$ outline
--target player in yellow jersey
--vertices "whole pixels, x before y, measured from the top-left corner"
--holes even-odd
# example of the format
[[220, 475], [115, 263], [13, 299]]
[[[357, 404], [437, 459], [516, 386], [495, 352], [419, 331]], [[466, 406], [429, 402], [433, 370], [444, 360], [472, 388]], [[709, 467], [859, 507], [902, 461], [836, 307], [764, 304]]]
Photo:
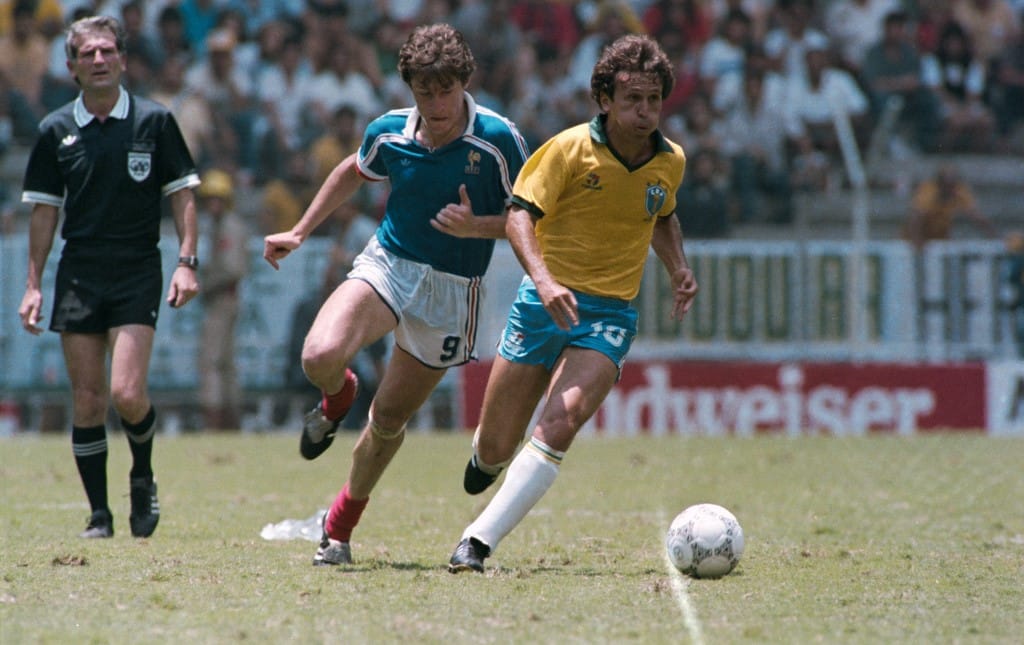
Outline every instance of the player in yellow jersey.
[[[675, 195], [686, 163], [681, 147], [665, 138], [658, 129], [662, 103], [674, 84], [672, 65], [658, 44], [647, 36], [627, 35], [606, 47], [592, 73], [591, 92], [601, 112], [595, 119], [557, 134], [530, 157], [516, 181], [506, 227], [508, 238], [527, 274], [513, 304], [486, 389], [480, 424], [474, 438], [474, 453], [466, 469], [464, 486], [470, 495], [484, 491], [508, 464], [506, 480], [483, 512], [465, 531], [449, 563], [449, 571], [483, 570], [483, 561], [553, 485], [563, 457], [581, 426], [594, 414], [614, 384], [637, 329], [637, 313], [630, 301], [637, 295], [648, 249], [653, 249], [671, 276], [673, 315], [680, 319], [689, 309], [698, 288], [683, 251], [682, 234], [675, 213]], [[528, 444], [512, 459], [540, 399], [544, 398], [543, 408]]]

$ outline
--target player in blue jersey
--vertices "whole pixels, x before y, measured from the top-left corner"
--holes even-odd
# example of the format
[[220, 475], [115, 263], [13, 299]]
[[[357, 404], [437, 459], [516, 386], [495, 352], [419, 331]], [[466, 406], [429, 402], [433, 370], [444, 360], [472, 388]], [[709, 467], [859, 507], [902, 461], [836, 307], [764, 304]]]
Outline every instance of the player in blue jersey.
[[447, 369], [473, 359], [483, 278], [497, 238], [504, 237], [506, 208], [515, 179], [528, 154], [524, 140], [509, 120], [475, 103], [466, 88], [476, 63], [462, 35], [447, 24], [415, 28], [400, 50], [398, 70], [414, 96], [415, 107], [390, 111], [368, 124], [360, 150], [340, 163], [331, 173], [294, 229], [265, 237], [264, 258], [273, 266], [303, 243], [315, 228], [366, 181], [391, 181], [384, 218], [375, 235], [355, 261], [351, 273], [322, 306], [306, 338], [301, 362], [308, 379], [322, 391], [322, 399], [305, 418], [299, 451], [307, 459], [315, 459], [330, 445], [340, 422], [355, 398], [357, 381], [347, 366], [359, 350], [393, 331], [396, 347], [371, 405], [369, 419], [354, 448], [348, 479], [324, 519], [323, 537], [313, 561], [314, 565], [351, 563], [350, 538], [376, 483], [402, 443], [406, 424], [435, 388]]

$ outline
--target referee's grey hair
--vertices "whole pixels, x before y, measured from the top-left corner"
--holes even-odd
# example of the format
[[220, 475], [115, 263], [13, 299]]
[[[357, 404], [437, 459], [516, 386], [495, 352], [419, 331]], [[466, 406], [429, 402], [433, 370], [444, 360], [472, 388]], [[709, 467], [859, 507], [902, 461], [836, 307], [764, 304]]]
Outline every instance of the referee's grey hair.
[[117, 49], [120, 54], [124, 54], [126, 49], [126, 38], [124, 30], [119, 21], [109, 16], [89, 16], [73, 22], [67, 29], [65, 43], [65, 53], [68, 60], [77, 59], [79, 42], [84, 35], [101, 31], [108, 31], [114, 35]]

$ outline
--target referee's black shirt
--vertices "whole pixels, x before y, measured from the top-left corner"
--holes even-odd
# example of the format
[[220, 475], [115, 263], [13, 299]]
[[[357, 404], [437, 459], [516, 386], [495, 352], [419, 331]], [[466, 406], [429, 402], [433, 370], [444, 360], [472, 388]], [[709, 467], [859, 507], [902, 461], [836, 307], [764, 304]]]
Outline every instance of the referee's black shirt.
[[161, 198], [181, 189], [198, 185], [199, 181], [193, 161], [173, 115], [159, 103], [131, 95], [122, 87], [120, 97], [108, 118], [102, 123], [86, 110], [81, 96], [46, 116], [39, 125], [40, 135], [30, 155], [23, 186], [22, 201], [64, 207], [65, 214], [61, 235], [66, 241], [65, 252], [78, 247], [81, 251], [107, 249], [150, 251], [156, 249], [160, 235]]

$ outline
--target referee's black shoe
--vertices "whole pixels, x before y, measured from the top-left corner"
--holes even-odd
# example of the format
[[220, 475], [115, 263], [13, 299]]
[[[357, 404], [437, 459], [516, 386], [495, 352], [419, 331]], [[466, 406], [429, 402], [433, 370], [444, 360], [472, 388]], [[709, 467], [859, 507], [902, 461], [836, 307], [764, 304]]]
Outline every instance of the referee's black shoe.
[[129, 519], [131, 531], [134, 537], [148, 537], [152, 535], [156, 528], [160, 518], [160, 508], [157, 496], [157, 485], [154, 479], [150, 477], [138, 477], [130, 479], [130, 490], [131, 512]]
[[111, 538], [114, 534], [113, 518], [111, 512], [107, 509], [100, 509], [93, 512], [90, 517], [89, 522], [85, 530], [80, 535], [81, 538], [93, 539], [98, 538]]

